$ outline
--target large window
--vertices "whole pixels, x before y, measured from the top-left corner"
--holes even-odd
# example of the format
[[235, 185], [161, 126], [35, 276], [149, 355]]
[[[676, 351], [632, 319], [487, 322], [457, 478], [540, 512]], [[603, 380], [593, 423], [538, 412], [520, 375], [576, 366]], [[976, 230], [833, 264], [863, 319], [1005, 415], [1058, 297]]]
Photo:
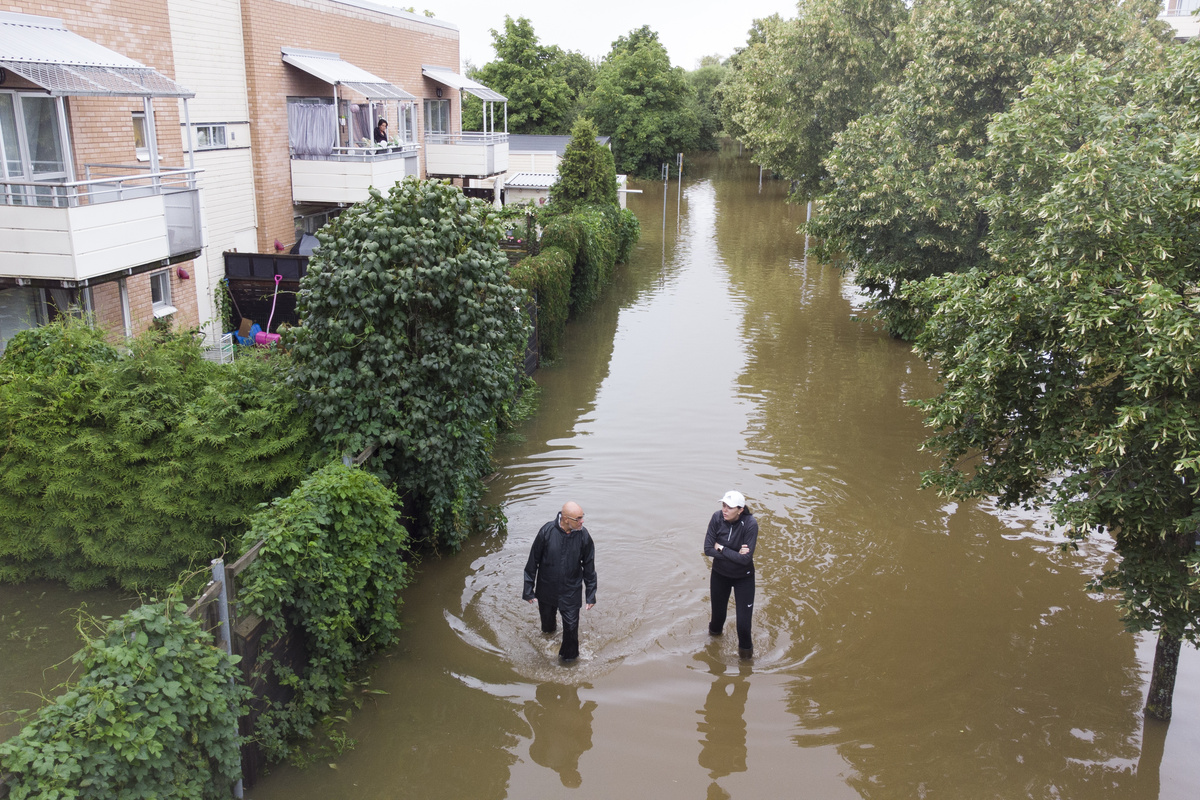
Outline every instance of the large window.
[[451, 133], [450, 122], [450, 113], [451, 107], [449, 99], [442, 99], [434, 100], [428, 99], [424, 101], [425, 121], [425, 129], [426, 135], [437, 134], [447, 134]]
[[[31, 182], [36, 181], [54, 182], [66, 180], [68, 175], [63, 138], [63, 119], [64, 107], [60, 98], [39, 95], [0, 91], [0, 143], [2, 172], [0, 179]], [[52, 203], [52, 192], [19, 187], [6, 187], [0, 202], [9, 204]]]

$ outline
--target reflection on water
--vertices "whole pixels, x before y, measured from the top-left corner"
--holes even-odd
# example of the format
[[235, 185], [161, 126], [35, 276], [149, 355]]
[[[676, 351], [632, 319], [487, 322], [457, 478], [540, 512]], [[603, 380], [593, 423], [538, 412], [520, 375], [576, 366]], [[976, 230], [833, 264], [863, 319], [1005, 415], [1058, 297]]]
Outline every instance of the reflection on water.
[[750, 687], [749, 676], [752, 668], [747, 664], [742, 664], [730, 675], [722, 660], [707, 653], [695, 655], [696, 660], [705, 663], [711, 673], [715, 676], [705, 701], [701, 721], [697, 727], [702, 736], [699, 765], [708, 770], [709, 777], [713, 780], [708, 796], [728, 796], [717, 784], [718, 779], [747, 769], [747, 731], [745, 712]]
[[580, 702], [577, 686], [542, 683], [536, 688], [536, 701], [525, 702], [525, 716], [533, 731], [533, 739], [529, 746], [530, 757], [537, 763], [558, 773], [564, 787], [577, 788], [583, 783], [578, 767], [580, 756], [592, 747], [592, 716], [597, 704], [593, 701]]
[[[405, 596], [400, 644], [373, 664], [375, 689], [348, 728], [358, 747], [305, 771], [282, 766], [248, 794], [258, 800], [659, 796], [667, 798], [1088, 798], [1191, 800], [1200, 781], [1200, 660], [1194, 647], [1183, 652], [1171, 727], [1145, 724], [1141, 712], [1154, 641], [1123, 632], [1113, 598], [1087, 593], [1086, 583], [1113, 558], [1109, 544], [1098, 541], [1077, 554], [1061, 552], [1037, 514], [1000, 514], [985, 503], [951, 502], [919, 488], [920, 473], [935, 461], [917, 448], [927, 432], [909, 401], [936, 392], [935, 375], [905, 347], [855, 320], [857, 298], [838, 273], [812, 261], [796, 231], [805, 210], [782, 202], [785, 186], [768, 180], [759, 191], [757, 169], [729, 155], [691, 160], [683, 188], [669, 186], [664, 227], [662, 183], [645, 183], [629, 203], [642, 221], [643, 240], [602, 301], [569, 326], [561, 360], [539, 372], [542, 408], [500, 452], [490, 497], [508, 516], [507, 532], [475, 539], [458, 556], [426, 560]], [[581, 660], [568, 668], [556, 663], [556, 642], [540, 637], [536, 609], [520, 599], [522, 570], [535, 532], [569, 499], [582, 504], [597, 549], [598, 605], [581, 614]], [[708, 637], [708, 567], [701, 552], [706, 522], [730, 486], [744, 492], [759, 518], [754, 668], [739, 664], [734, 637]]]

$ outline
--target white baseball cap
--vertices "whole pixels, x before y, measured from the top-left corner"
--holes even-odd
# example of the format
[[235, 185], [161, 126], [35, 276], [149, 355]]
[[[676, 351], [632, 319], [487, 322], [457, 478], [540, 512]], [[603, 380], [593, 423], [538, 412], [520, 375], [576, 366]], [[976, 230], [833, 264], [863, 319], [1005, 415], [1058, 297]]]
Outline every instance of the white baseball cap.
[[731, 490], [724, 495], [721, 502], [730, 507], [746, 507], [745, 497], [740, 492]]

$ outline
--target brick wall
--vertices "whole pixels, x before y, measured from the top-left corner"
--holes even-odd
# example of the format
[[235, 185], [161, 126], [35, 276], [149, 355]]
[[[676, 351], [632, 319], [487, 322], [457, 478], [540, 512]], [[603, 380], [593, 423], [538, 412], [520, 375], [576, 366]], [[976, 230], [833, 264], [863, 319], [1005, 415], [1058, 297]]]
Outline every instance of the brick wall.
[[[418, 97], [418, 118], [421, 98], [435, 98], [438, 85], [422, 76], [423, 63], [459, 70], [459, 39], [457, 29], [326, 0], [243, 0], [242, 11], [251, 118], [253, 127], [260, 251], [272, 253], [274, 240], [290, 245], [294, 238], [286, 101], [288, 96], [333, 96], [332, 86], [282, 62], [281, 47], [294, 47], [338, 53], [341, 58], [382, 78]], [[445, 95], [452, 98], [452, 118], [456, 126], [459, 118], [458, 92], [446, 90]], [[423, 119], [418, 120], [418, 133], [423, 136]], [[362, 101], [361, 96], [349, 95], [352, 102]]]

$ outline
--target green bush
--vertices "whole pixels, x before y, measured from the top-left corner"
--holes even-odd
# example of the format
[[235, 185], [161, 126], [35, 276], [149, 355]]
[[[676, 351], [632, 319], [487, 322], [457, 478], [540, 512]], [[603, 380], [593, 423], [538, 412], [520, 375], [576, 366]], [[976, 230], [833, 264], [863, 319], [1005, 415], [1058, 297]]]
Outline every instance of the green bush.
[[391, 480], [415, 516], [414, 531], [434, 544], [456, 548], [481, 522], [482, 477], [491, 471], [490, 456], [498, 419], [516, 398], [528, 334], [524, 293], [509, 283], [507, 258], [499, 245], [504, 231], [486, 203], [465, 198], [458, 189], [440, 182], [405, 179], [385, 196], [374, 190], [370, 200], [350, 208], [318, 234], [321, 243], [302, 282], [298, 304], [301, 325], [294, 329], [296, 368], [292, 381], [315, 414], [315, 427], [331, 450], [358, 452], [373, 442], [380, 445], [370, 464]]
[[258, 719], [256, 737], [270, 756], [279, 761], [292, 752], [292, 740], [309, 735], [347, 689], [350, 673], [365, 656], [392, 643], [399, 626], [400, 592], [409, 580], [405, 562], [407, 531], [399, 524], [396, 495], [368, 472], [337, 463], [316, 472], [287, 497], [278, 499], [258, 514], [242, 542], [244, 551], [263, 539], [260, 553], [241, 576], [240, 604], [269, 621], [273, 635], [281, 638], [291, 627], [300, 631], [310, 660], [300, 675], [269, 658], [265, 664], [296, 693], [288, 703], [270, 708]]
[[0, 772], [12, 772], [8, 780], [12, 800], [31, 798], [127, 799], [172, 797], [226, 799], [242, 771], [238, 720], [249, 691], [232, 683], [238, 659], [212, 645], [212, 637], [186, 616], [186, 606], [178, 602], [154, 602], [142, 606], [109, 623], [102, 638], [88, 642], [74, 658], [86, 670], [81, 680], [44, 709], [16, 736], [0, 745]]
[[286, 357], [246, 357], [226, 366], [206, 362], [193, 338], [144, 336], [131, 342], [129, 354], [122, 355], [104, 342], [102, 333], [71, 320], [17, 334], [0, 361], [0, 581], [17, 582], [34, 578], [62, 579], [78, 589], [115, 582], [127, 588], [169, 586], [190, 562], [210, 558], [222, 549], [216, 540], [239, 537], [256, 505], [292, 488], [306, 474], [315, 445], [309, 417], [298, 410], [294, 394], [285, 384]]
[[632, 253], [633, 249], [640, 237], [640, 223], [636, 215], [630, 209], [620, 209], [615, 211], [617, 216], [617, 248], [616, 259], [617, 263], [627, 263]]
[[540, 353], [547, 358], [556, 358], [564, 331], [569, 311], [570, 290], [574, 259], [567, 251], [557, 247], [544, 247], [538, 255], [525, 258], [510, 270], [510, 279], [514, 286], [525, 290], [537, 299]]

